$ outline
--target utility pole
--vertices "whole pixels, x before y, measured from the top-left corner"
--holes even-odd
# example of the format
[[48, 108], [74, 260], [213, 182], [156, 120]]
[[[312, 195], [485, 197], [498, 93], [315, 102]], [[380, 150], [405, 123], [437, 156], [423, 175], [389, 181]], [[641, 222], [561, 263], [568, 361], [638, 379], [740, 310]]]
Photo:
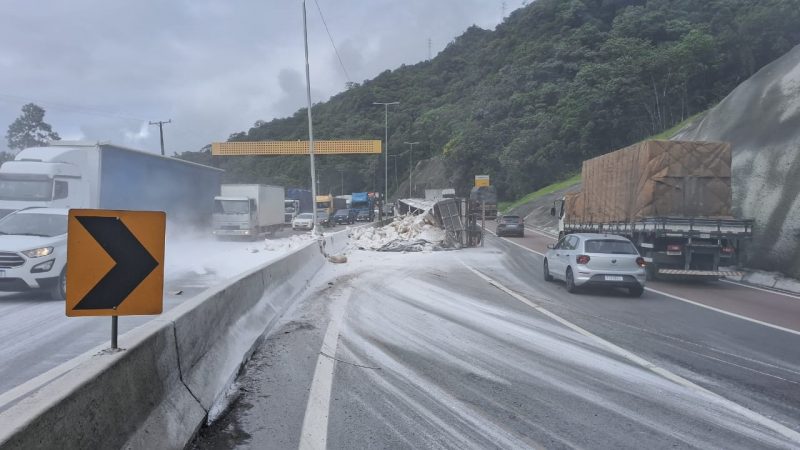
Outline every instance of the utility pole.
[[419, 144], [419, 142], [406, 142], [404, 143], [410, 146], [409, 153], [410, 151], [409, 160], [409, 198], [413, 198], [412, 187], [412, 168], [413, 150], [413, 146]]
[[152, 125], [158, 125], [160, 134], [160, 141], [161, 155], [164, 156], [165, 154], [164, 142], [163, 131], [163, 125], [171, 123], [171, 119], [170, 119], [166, 121], [150, 121], [149, 124]]
[[431, 38], [428, 38], [428, 60], [432, 59], [432, 42]]
[[312, 235], [319, 236], [317, 221], [317, 202], [316, 200], [317, 192], [314, 155], [315, 153], [313, 136], [312, 109], [310, 78], [307, 25], [306, 4], [305, 0], [302, 1], [303, 22], [304, 41], [305, 55], [305, 68], [306, 82], [308, 127], [309, 141], [310, 170], [311, 176], [312, 200], [313, 228]]
[[[388, 194], [388, 128], [388, 105], [398, 105], [400, 104], [399, 100], [394, 102], [373, 102], [373, 105], [383, 105], [385, 108], [385, 146], [384, 150], [385, 174], [385, 188], [383, 198], [384, 203]], [[382, 216], [382, 207], [379, 212], [379, 216], [383, 217]]]

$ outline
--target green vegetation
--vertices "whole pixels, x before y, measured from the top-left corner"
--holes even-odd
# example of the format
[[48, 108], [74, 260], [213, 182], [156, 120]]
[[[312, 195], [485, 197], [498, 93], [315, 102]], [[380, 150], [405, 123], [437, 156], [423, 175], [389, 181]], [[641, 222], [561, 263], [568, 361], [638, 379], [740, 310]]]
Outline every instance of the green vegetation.
[[[383, 135], [383, 109], [372, 102], [401, 101], [389, 111], [389, 150], [392, 155], [404, 152], [404, 142], [421, 142], [414, 149], [414, 160], [444, 154], [447, 170], [437, 187], [454, 186], [461, 195], [471, 186], [474, 174], [489, 174], [501, 199], [515, 198], [559, 180], [578, 169], [582, 160], [635, 143], [671, 127], [712, 106], [753, 73], [800, 42], [800, 0], [538, 0], [514, 12], [492, 32], [472, 26], [432, 60], [384, 72], [313, 107], [315, 136], [319, 139], [380, 139]], [[212, 158], [208, 152], [180, 154], [184, 158], [224, 167], [228, 181], [263, 182], [290, 186], [309, 185], [308, 160], [300, 157], [244, 157]], [[383, 185], [383, 161], [377, 156], [330, 156], [318, 158], [322, 192], [338, 190], [343, 177], [346, 191], [371, 190]], [[257, 123], [249, 130], [231, 135], [231, 141], [305, 139], [307, 135], [306, 111], [300, 110], [290, 117]], [[396, 157], [399, 167], [408, 167], [408, 154]]]
[[581, 182], [581, 174], [577, 174], [564, 180], [544, 187], [534, 192], [530, 193], [515, 201], [511, 202], [501, 202], [498, 204], [498, 208], [503, 214], [517, 207], [537, 199], [545, 195], [551, 194], [557, 191], [565, 189], [575, 185]]
[[682, 121], [670, 128], [662, 132], [648, 138], [646, 139], [657, 140], [668, 140], [672, 138], [676, 133], [687, 125], [707, 112], [708, 111], [703, 111], [692, 116]]

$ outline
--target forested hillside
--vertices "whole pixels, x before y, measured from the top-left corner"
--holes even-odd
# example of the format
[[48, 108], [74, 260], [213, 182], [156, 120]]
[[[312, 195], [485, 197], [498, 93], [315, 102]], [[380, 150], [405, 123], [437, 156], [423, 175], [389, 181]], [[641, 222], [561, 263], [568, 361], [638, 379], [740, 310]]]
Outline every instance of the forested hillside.
[[[659, 132], [715, 104], [750, 75], [800, 42], [800, 0], [538, 0], [516, 11], [493, 31], [471, 27], [430, 61], [386, 71], [372, 80], [364, 81], [313, 107], [315, 139], [383, 139], [384, 110], [372, 102], [401, 101], [389, 110], [390, 155], [407, 151], [406, 141], [420, 141], [414, 148], [414, 160], [443, 154], [448, 172], [441, 179], [463, 191], [476, 173], [489, 173], [503, 198], [516, 197], [550, 183], [579, 168], [581, 160], [618, 148]], [[308, 160], [300, 157], [211, 157], [207, 150], [199, 153], [185, 152], [180, 157], [223, 167], [230, 182], [262, 182], [291, 186], [309, 185]], [[330, 157], [320, 157], [321, 191], [339, 192], [343, 180], [345, 193], [383, 185], [383, 160], [375, 156]], [[246, 132], [233, 134], [229, 140], [266, 140], [307, 139], [306, 111], [301, 109], [291, 117], [257, 123]], [[397, 156], [400, 181], [407, 177], [408, 155]], [[395, 181], [390, 160], [390, 195]]]

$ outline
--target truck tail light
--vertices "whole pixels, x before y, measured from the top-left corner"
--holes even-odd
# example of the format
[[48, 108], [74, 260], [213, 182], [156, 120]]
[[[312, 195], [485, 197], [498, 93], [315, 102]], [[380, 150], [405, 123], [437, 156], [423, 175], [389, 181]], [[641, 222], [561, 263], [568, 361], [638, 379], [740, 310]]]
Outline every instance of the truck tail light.
[[666, 246], [667, 252], [674, 253], [681, 253], [683, 249], [682, 245], [670, 244]]
[[578, 264], [584, 265], [586, 264], [590, 261], [590, 257], [587, 255], [578, 255], [576, 258], [577, 265]]
[[735, 252], [735, 248], [730, 246], [724, 246], [726, 247], [722, 247], [721, 252], [725, 254], [732, 254]]
[[646, 266], [646, 262], [643, 257], [638, 257], [636, 260], [636, 264], [640, 266], [640, 267], [644, 267]]

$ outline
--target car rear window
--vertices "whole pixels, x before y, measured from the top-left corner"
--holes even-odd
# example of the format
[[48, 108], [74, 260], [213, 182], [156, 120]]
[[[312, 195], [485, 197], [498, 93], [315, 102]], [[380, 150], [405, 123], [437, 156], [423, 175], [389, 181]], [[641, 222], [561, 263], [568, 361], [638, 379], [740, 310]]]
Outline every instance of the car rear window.
[[520, 221], [520, 217], [516, 216], [504, 216], [503, 215], [502, 220], [504, 223], [519, 223]]
[[609, 240], [589, 240], [585, 242], [585, 249], [586, 253], [617, 254], [638, 254], [633, 244], [627, 241], [617, 240]]

